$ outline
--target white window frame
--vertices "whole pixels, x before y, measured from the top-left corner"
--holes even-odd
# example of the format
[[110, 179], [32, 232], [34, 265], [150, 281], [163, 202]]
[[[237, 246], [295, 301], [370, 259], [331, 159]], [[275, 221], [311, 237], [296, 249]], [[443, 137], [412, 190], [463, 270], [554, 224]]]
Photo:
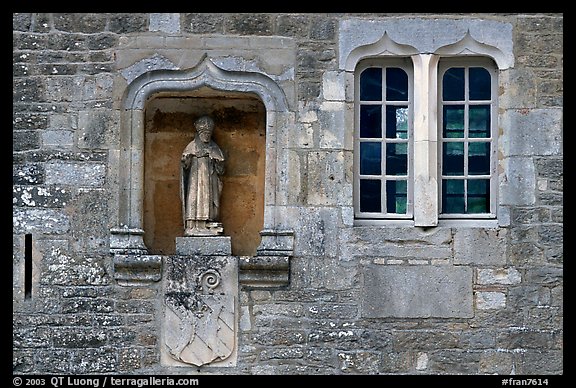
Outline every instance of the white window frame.
[[[497, 162], [498, 128], [498, 75], [496, 65], [489, 58], [481, 57], [467, 57], [463, 58], [453, 57], [451, 58], [441, 58], [438, 67], [438, 126], [439, 130], [438, 153], [439, 157], [438, 170], [439, 177], [438, 182], [438, 196], [439, 218], [456, 220], [461, 219], [497, 219], [498, 183]], [[466, 68], [475, 67], [481, 67], [485, 69], [489, 72], [491, 79], [491, 100], [475, 101], [472, 104], [468, 99], [468, 81], [466, 85], [464, 105], [468, 107], [475, 104], [490, 105], [490, 174], [482, 176], [474, 175], [475, 178], [485, 177], [490, 181], [489, 202], [489, 211], [486, 213], [444, 213], [442, 209], [442, 184], [443, 178], [442, 174], [443, 168], [442, 148], [444, 143], [442, 134], [443, 108], [443, 100], [442, 96], [443, 88], [443, 78], [445, 73], [449, 68], [462, 67]], [[465, 109], [465, 127], [468, 127], [468, 109]], [[464, 146], [464, 163], [467, 164], [467, 148]], [[466, 144], [470, 138], [465, 133], [462, 139]]]
[[[355, 80], [354, 135], [354, 185], [353, 194], [355, 219], [368, 221], [378, 219], [401, 220], [411, 220], [413, 216], [413, 159], [411, 156], [413, 153], [413, 102], [414, 98], [413, 67], [409, 57], [399, 58], [387, 58], [376, 58], [366, 59], [358, 63]], [[360, 100], [360, 75], [366, 68], [375, 67], [383, 69], [388, 68], [400, 68], [404, 70], [408, 77], [408, 101], [405, 103], [396, 102], [392, 104], [388, 104], [385, 95], [385, 86], [383, 83], [383, 92], [382, 101], [369, 103], [382, 106], [387, 105], [408, 105], [408, 111], [407, 162], [407, 176], [400, 176], [407, 181], [407, 210], [405, 214], [395, 213], [387, 213], [385, 208], [386, 204], [384, 200], [385, 196], [385, 184], [382, 185], [381, 201], [382, 211], [378, 213], [372, 212], [360, 212], [360, 142], [360, 107], [362, 104]], [[380, 141], [383, 146], [390, 143], [395, 143], [390, 139], [386, 139], [385, 134], [386, 129], [384, 124], [385, 118], [385, 113], [383, 110], [382, 119], [382, 138], [372, 140], [376, 142]], [[381, 160], [383, 164], [381, 174], [378, 176], [381, 181], [397, 180], [393, 178], [386, 178], [385, 161]]]

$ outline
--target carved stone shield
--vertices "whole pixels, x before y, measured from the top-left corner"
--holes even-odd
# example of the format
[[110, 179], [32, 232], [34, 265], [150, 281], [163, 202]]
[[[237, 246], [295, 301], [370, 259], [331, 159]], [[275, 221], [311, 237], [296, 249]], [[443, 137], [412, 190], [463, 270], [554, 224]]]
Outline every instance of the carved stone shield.
[[235, 346], [235, 300], [234, 296], [218, 294], [193, 294], [186, 292], [172, 292], [166, 294], [165, 303], [166, 307], [165, 318], [165, 343], [170, 355], [175, 359], [181, 362], [198, 366], [204, 365], [212, 362], [226, 360], [232, 353]]

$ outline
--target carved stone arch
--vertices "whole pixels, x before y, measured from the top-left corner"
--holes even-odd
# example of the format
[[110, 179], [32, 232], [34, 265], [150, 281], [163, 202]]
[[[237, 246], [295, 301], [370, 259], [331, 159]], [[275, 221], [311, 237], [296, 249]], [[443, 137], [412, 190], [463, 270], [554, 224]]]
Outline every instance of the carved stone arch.
[[[265, 236], [273, 236], [275, 240], [278, 235], [292, 237], [292, 231], [278, 231], [275, 214], [277, 183], [277, 152], [276, 147], [277, 129], [282, 127], [289, 112], [288, 104], [283, 90], [273, 79], [262, 73], [239, 70], [225, 70], [219, 67], [205, 54], [196, 66], [189, 69], [157, 69], [146, 72], [134, 79], [126, 88], [121, 103], [120, 138], [120, 147], [116, 154], [112, 155], [118, 168], [118, 212], [116, 221], [117, 225], [111, 229], [110, 249], [115, 255], [115, 266], [145, 266], [126, 256], [132, 254], [132, 258], [148, 256], [143, 261], [152, 261], [156, 263], [159, 259], [151, 259], [143, 240], [144, 176], [144, 115], [146, 102], [153, 96], [166, 93], [178, 94], [196, 90], [205, 87], [224, 92], [241, 92], [256, 95], [260, 98], [266, 108], [266, 154], [264, 206], [264, 228], [262, 232], [262, 251], [266, 251], [267, 242]], [[281, 254], [291, 253], [291, 249], [280, 249]]]
[[381, 39], [371, 44], [360, 46], [352, 50], [346, 59], [345, 70], [353, 72], [356, 66], [362, 59], [375, 57], [388, 56], [410, 56], [418, 53], [418, 50], [414, 47], [410, 45], [398, 43], [391, 39], [387, 32], [385, 31]]
[[513, 56], [508, 55], [503, 51], [497, 47], [477, 41], [468, 30], [464, 36], [455, 43], [439, 47], [434, 54], [441, 56], [484, 56], [493, 59], [500, 70], [506, 69], [513, 66]]
[[204, 86], [223, 91], [251, 92], [256, 94], [262, 99], [267, 111], [284, 111], [288, 109], [286, 99], [282, 90], [275, 81], [261, 73], [241, 71], [239, 70], [233, 71], [221, 69], [205, 54], [195, 67], [185, 70], [163, 69], [153, 70], [140, 75], [127, 87], [123, 100], [123, 109], [128, 110], [142, 110], [147, 99], [155, 93], [168, 92], [174, 92], [194, 90]]

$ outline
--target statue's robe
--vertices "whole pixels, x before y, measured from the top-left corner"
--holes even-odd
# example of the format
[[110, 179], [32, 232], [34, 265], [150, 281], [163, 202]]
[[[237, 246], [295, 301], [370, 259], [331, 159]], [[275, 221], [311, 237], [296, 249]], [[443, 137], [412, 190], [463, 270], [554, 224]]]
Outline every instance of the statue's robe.
[[181, 164], [181, 191], [183, 210], [184, 225], [186, 226], [186, 220], [197, 220], [214, 221], [218, 219], [220, 203], [220, 195], [222, 188], [222, 183], [220, 176], [224, 171], [224, 157], [222, 151], [212, 139], [209, 143], [205, 143], [200, 140], [199, 136], [195, 136], [194, 140], [189, 143], [184, 150], [182, 155], [183, 161]]

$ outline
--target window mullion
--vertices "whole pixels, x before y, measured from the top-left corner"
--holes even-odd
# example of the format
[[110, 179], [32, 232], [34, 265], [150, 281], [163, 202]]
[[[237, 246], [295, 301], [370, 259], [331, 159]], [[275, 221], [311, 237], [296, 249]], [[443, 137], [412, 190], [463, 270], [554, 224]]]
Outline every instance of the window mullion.
[[438, 222], [438, 151], [437, 116], [438, 98], [437, 93], [438, 77], [437, 72], [439, 56], [432, 54], [418, 54], [412, 56], [414, 68], [413, 129], [413, 156], [414, 160], [413, 167], [414, 201], [413, 205], [415, 226], [436, 226]]

